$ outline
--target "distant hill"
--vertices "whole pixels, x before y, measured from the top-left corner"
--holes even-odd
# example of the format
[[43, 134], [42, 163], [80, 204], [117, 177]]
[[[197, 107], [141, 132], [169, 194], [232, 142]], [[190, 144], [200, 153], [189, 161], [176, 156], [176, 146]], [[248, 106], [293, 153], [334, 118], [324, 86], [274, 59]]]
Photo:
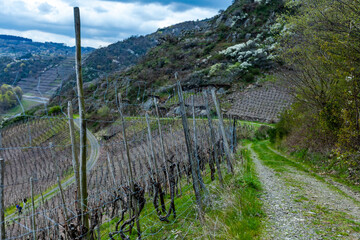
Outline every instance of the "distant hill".
[[[45, 43], [35, 42], [30, 39], [16, 36], [8, 35], [0, 35], [0, 58], [5, 56], [19, 58], [29, 53], [37, 55], [47, 55], [51, 54], [58, 55], [71, 55], [75, 53], [75, 47], [69, 47], [62, 43], [46, 42]], [[95, 49], [88, 47], [84, 47], [86, 48], [82, 48], [83, 53], [89, 53]]]
[[[73, 59], [75, 54], [75, 47], [69, 47], [62, 43], [46, 42], [45, 43], [35, 42], [30, 39], [16, 36], [6, 35], [0, 35], [0, 84], [18, 85], [18, 82], [23, 87], [26, 93], [38, 94], [37, 86], [40, 81], [41, 86], [39, 86], [43, 94], [49, 96], [56, 91], [56, 87], [67, 81], [69, 77], [74, 73], [73, 66], [69, 67], [69, 59]], [[86, 47], [81, 49], [84, 55], [91, 53], [95, 49], [88, 47]], [[44, 80], [39, 81], [39, 77]]]
[[5, 40], [21, 41], [26, 42], [32, 42], [32, 39], [25, 38], [16, 36], [8, 35], [1, 35], [0, 33], [0, 39]]

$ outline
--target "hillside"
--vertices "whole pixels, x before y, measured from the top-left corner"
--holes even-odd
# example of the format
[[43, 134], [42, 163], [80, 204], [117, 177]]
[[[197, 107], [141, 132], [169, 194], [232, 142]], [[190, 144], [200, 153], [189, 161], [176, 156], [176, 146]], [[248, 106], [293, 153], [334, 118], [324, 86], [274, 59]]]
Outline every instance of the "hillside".
[[[104, 240], [161, 239], [259, 239], [264, 240], [307, 239], [360, 239], [360, 50], [360, 3], [350, 0], [297, 1], [267, 0], [235, 0], [229, 8], [210, 19], [174, 25], [145, 36], [133, 37], [94, 51], [83, 58], [84, 87], [76, 86], [73, 71], [74, 59], [65, 56], [33, 77], [19, 82], [27, 93], [53, 95], [50, 105], [45, 104], [3, 121], [1, 127], [0, 191], [0, 208], [4, 209], [0, 226], [0, 239], [100, 239]], [[11, 97], [11, 88], [5, 85], [2, 93], [4, 100]], [[79, 8], [74, 7], [75, 23], [78, 19]], [[77, 104], [83, 92], [86, 103]], [[9, 38], [30, 43], [29, 39]]]
[[70, 76], [74, 74], [75, 70], [75, 59], [72, 55], [72, 57], [66, 57], [61, 61], [54, 65], [48, 67], [41, 72], [39, 74], [37, 77], [33, 77], [23, 78], [16, 83], [23, 90], [24, 94], [37, 96], [44, 97], [49, 97], [53, 96], [62, 85], [68, 80]]
[[[20, 80], [22, 86], [24, 85], [31, 84], [32, 79], [37, 79], [47, 70], [60, 65], [68, 58], [74, 58], [75, 51], [75, 47], [69, 47], [61, 43], [45, 42], [46, 43], [35, 42], [30, 39], [8, 35], [0, 35], [0, 83], [4, 83], [12, 85], [16, 85]], [[85, 47], [82, 50], [83, 54], [87, 54], [93, 51], [93, 48]], [[30, 83], [25, 83], [28, 79]], [[65, 81], [68, 79], [63, 79], [61, 80]]]
[[[87, 99], [88, 115], [97, 118], [96, 112], [104, 103], [111, 108], [115, 107], [115, 90], [122, 91], [130, 103], [139, 104], [147, 101], [150, 96], [156, 96], [161, 100], [160, 104], [167, 112], [172, 111], [174, 107], [164, 103], [165, 100], [171, 98], [176, 80], [174, 76], [177, 75], [186, 91], [197, 92], [210, 87], [215, 87], [225, 94], [221, 95], [228, 104], [224, 104], [226, 110], [230, 108], [233, 101], [229, 96], [233, 93], [247, 88], [252, 83], [269, 79], [268, 75], [277, 71], [279, 64], [275, 50], [275, 37], [283, 28], [276, 23], [276, 14], [283, 12], [283, 4], [281, 0], [260, 2], [255, 1], [236, 1], [225, 11], [210, 19], [196, 22], [186, 22], [162, 29], [143, 37], [133, 37], [126, 40], [95, 51], [84, 61], [84, 79], [91, 82], [87, 83], [85, 89]], [[72, 99], [75, 104], [73, 89], [69, 84], [60, 95], [68, 96], [59, 102], [58, 98], [53, 99], [52, 104], [65, 106], [66, 101]], [[273, 112], [275, 117], [279, 112]], [[73, 87], [75, 82], [71, 82]]]

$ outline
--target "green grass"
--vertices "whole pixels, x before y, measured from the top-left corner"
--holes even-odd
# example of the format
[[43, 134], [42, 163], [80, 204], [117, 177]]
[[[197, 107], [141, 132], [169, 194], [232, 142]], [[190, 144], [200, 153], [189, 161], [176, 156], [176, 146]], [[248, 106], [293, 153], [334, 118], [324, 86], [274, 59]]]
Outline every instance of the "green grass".
[[[169, 217], [170, 223], [161, 222], [156, 214], [151, 200], [147, 199], [147, 203], [140, 217], [141, 226], [143, 235], [147, 239], [226, 239], [256, 239], [260, 237], [262, 227], [261, 223], [265, 216], [260, 199], [261, 189], [260, 183], [254, 171], [254, 166], [247, 150], [239, 150], [237, 154], [237, 162], [234, 175], [223, 172], [223, 176], [225, 181], [225, 189], [221, 188], [218, 179], [212, 182], [211, 181], [208, 169], [203, 174], [204, 181], [210, 193], [211, 199], [211, 203], [206, 206], [203, 225], [199, 221], [194, 197], [192, 184], [187, 184], [185, 179], [182, 183], [183, 191], [181, 197], [176, 197], [175, 204], [177, 214], [177, 218]], [[108, 223], [104, 223], [101, 227], [101, 233], [102, 239], [108, 239], [108, 235], [110, 231], [114, 231], [115, 226], [118, 219], [115, 219]], [[240, 151], [244, 156], [247, 163], [244, 169], [240, 164]], [[135, 227], [131, 237], [136, 239], [136, 232]], [[169, 203], [169, 196], [167, 196], [167, 207]]]
[[[23, 106], [25, 111], [26, 111], [33, 107], [42, 104], [38, 102], [25, 99], [22, 99], [21, 102]], [[20, 105], [18, 105], [13, 108], [8, 110], [5, 114], [11, 116], [21, 113], [22, 113], [22, 109]]]
[[[262, 209], [262, 203], [259, 198], [261, 194], [261, 184], [255, 173], [255, 168], [250, 156], [250, 152], [246, 149], [242, 149], [242, 154], [244, 158], [245, 166], [238, 166], [234, 176], [228, 175], [226, 177], [226, 189], [218, 193], [220, 198], [226, 207], [219, 207], [214, 209], [208, 213], [210, 219], [221, 219], [223, 226], [218, 229], [218, 235], [213, 236], [216, 239], [254, 239], [259, 238], [262, 230], [262, 224], [261, 223], [264, 219], [265, 215]], [[238, 162], [240, 162], [240, 156], [237, 155]], [[213, 226], [210, 227], [215, 227], [216, 222], [212, 222]]]
[[294, 152], [290, 154], [286, 154], [287, 150], [285, 149], [276, 149], [289, 159], [302, 165], [309, 169], [313, 172], [328, 176], [333, 180], [347, 186], [348, 187], [355, 191], [360, 191], [360, 186], [355, 182], [351, 180], [346, 172], [346, 171], [349, 168], [344, 165], [336, 164], [337, 159], [330, 159], [327, 157], [319, 154], [313, 153], [308, 153], [305, 151], [300, 151]]
[[275, 171], [280, 172], [288, 171], [288, 167], [292, 167], [296, 168], [305, 172], [309, 172], [307, 169], [300, 164], [290, 160], [287, 158], [273, 152], [269, 147], [269, 141], [265, 140], [267, 141], [254, 142], [252, 146], [253, 149], [266, 166], [270, 167], [275, 170]]
[[[302, 192], [302, 187], [303, 183], [285, 176], [285, 185], [290, 185], [298, 190], [293, 201], [304, 204], [305, 209], [304, 214], [309, 217], [311, 217], [312, 224], [317, 227], [317, 234], [327, 237], [324, 239], [343, 239], [353, 233], [358, 233], [360, 230], [360, 224], [350, 215], [334, 209], [330, 209], [325, 206], [319, 205], [314, 201], [308, 198], [305, 192]], [[273, 169], [279, 173], [288, 172], [292, 170], [288, 167], [293, 167], [300, 171], [308, 173], [313, 177], [323, 182], [326, 182], [322, 176], [320, 176], [309, 167], [301, 162], [297, 162], [296, 159], [290, 158], [286, 156], [282, 156], [272, 150], [268, 141], [252, 142], [252, 148], [263, 163], [267, 166]], [[352, 198], [331, 184], [326, 184], [329, 188], [348, 198]]]

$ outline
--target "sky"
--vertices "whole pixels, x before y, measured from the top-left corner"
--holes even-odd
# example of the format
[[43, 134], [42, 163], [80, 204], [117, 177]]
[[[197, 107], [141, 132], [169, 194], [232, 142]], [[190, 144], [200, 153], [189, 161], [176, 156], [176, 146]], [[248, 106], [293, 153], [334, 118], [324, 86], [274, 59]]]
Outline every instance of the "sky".
[[138, 0], [39, 0], [0, 0], [0, 34], [4, 34], [20, 36], [33, 39], [34, 41], [43, 42], [48, 41], [64, 43], [69, 46], [74, 46], [73, 6], [78, 6], [80, 9], [82, 33], [82, 45], [98, 48], [127, 38], [134, 35], [145, 35], [153, 32], [160, 28], [168, 26], [185, 21], [209, 18], [217, 14], [220, 9], [225, 9], [231, 4], [232, 0]]

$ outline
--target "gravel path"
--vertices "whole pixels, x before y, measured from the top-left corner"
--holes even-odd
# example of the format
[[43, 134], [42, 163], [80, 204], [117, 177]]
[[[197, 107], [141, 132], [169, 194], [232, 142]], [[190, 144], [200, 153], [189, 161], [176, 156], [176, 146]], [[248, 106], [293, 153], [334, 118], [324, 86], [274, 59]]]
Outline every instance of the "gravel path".
[[359, 202], [355, 201], [344, 193], [324, 181], [319, 180], [309, 174], [290, 167], [284, 172], [277, 172], [263, 164], [254, 151], [249, 146], [259, 179], [262, 183], [264, 191], [262, 198], [264, 205], [264, 209], [268, 218], [265, 223], [264, 234], [260, 239], [360, 239], [360, 213]]

